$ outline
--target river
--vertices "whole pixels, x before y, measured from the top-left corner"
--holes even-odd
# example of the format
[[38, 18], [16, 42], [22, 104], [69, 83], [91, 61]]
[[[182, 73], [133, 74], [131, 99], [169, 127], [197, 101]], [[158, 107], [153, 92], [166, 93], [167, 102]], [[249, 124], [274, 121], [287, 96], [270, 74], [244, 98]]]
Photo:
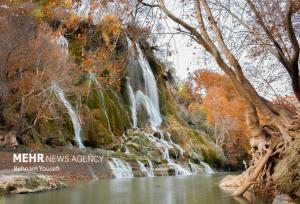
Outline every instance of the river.
[[246, 204], [250, 203], [261, 204], [269, 204], [271, 202], [251, 194], [247, 194], [246, 198], [234, 198], [230, 196], [230, 193], [218, 188], [217, 183], [226, 175], [222, 173], [216, 173], [210, 175], [157, 177], [149, 178], [117, 179], [107, 179], [90, 182], [83, 182], [58, 191], [45, 192], [41, 193], [15, 195], [0, 197], [0, 204]]

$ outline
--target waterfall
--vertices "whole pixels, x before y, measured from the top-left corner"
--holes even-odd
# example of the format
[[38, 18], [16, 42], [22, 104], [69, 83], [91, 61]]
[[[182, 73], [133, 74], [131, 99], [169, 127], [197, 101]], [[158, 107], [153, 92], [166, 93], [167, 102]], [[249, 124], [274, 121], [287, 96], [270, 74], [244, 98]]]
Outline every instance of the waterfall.
[[169, 153], [169, 148], [173, 147], [166, 141], [162, 139], [159, 139], [155, 137], [152, 135], [148, 135], [148, 137], [147, 137], [152, 144], [158, 148], [161, 152], [163, 156], [163, 160], [164, 159], [168, 161], [170, 160]]
[[109, 165], [115, 178], [133, 178], [134, 176], [132, 170], [132, 169], [129, 163], [121, 160], [121, 159], [116, 158], [112, 158], [112, 160], [107, 162]]
[[136, 43], [136, 47], [138, 55], [138, 60], [141, 67], [143, 71], [143, 77], [145, 81], [145, 94], [149, 97], [152, 102], [153, 105], [157, 112], [159, 112], [159, 106], [158, 91], [156, 81], [148, 61], [144, 56], [140, 47], [138, 43]]
[[94, 81], [97, 87], [98, 94], [100, 98], [100, 100], [102, 103], [103, 108], [104, 110], [104, 114], [107, 121], [108, 128], [113, 137], [114, 137], [114, 133], [112, 131], [109, 118], [107, 112], [106, 108], [103, 94], [101, 85], [97, 79], [96, 78], [95, 74], [91, 72], [89, 72], [89, 89], [91, 85], [90, 83], [93, 81]]
[[148, 160], [149, 168], [146, 168], [144, 164], [145, 163], [143, 163], [138, 160], [137, 161], [137, 162], [139, 166], [141, 172], [146, 173], [144, 174], [148, 176], [146, 177], [154, 177], [153, 169], [151, 161]]
[[56, 82], [53, 82], [52, 85], [53, 90], [55, 91], [56, 95], [64, 105], [67, 109], [69, 114], [70, 115], [73, 126], [75, 136], [75, 140], [79, 146], [80, 149], [84, 148], [84, 146], [83, 144], [80, 136], [81, 132], [81, 125], [80, 123], [77, 115], [70, 103], [67, 101], [63, 92], [57, 84]]
[[204, 168], [206, 173], [209, 174], [215, 173], [214, 172], [214, 170], [206, 163], [202, 161], [200, 162], [201, 164]]
[[186, 175], [191, 175], [193, 174], [188, 168], [181, 166], [183, 165], [177, 164], [173, 161], [171, 159], [168, 164], [168, 165], [173, 167], [175, 171], [175, 175], [177, 176], [181, 175], [188, 176]]
[[190, 168], [193, 175], [195, 175], [199, 173], [200, 171], [200, 169], [199, 169], [198, 165], [195, 164], [190, 162], [189, 160], [189, 162]]
[[134, 93], [130, 84], [129, 77], [127, 80], [127, 88], [130, 101], [131, 108], [132, 122], [132, 127], [135, 128], [137, 127], [137, 106], [135, 97]]
[[123, 145], [125, 146], [125, 150], [124, 154], [129, 154], [130, 152], [127, 146]]
[[136, 94], [136, 102], [137, 106], [139, 109], [143, 107], [146, 111], [148, 115], [150, 124], [153, 129], [157, 129], [161, 123], [162, 121], [160, 114], [154, 106], [152, 102], [149, 97], [145, 96], [143, 92], [139, 91], [137, 91]]
[[153, 129], [158, 129], [162, 121], [160, 113], [159, 103], [158, 90], [155, 78], [150, 67], [149, 63], [145, 57], [138, 43], [136, 43], [134, 48], [132, 41], [127, 37], [128, 46], [129, 50], [129, 60], [128, 71], [130, 83], [128, 81], [127, 88], [129, 93], [129, 97], [131, 101], [132, 110], [132, 119], [135, 123], [137, 117], [137, 113], [141, 108], [145, 108], [147, 113], [150, 124]]
[[148, 164], [148, 173], [149, 177], [154, 177], [155, 175], [154, 174], [152, 162], [149, 160], [147, 160]]

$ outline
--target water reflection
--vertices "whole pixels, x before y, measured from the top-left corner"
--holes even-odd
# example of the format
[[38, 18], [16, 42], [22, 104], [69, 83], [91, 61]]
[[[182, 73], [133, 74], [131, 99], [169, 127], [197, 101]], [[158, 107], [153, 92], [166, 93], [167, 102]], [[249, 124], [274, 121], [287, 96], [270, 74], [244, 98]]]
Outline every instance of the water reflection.
[[0, 204], [80, 204], [84, 203], [91, 204], [176, 204], [248, 204], [252, 203], [259, 204], [269, 204], [270, 202], [259, 197], [254, 196], [253, 194], [247, 193], [244, 198], [233, 198], [229, 189], [220, 189], [216, 184], [226, 175], [217, 173], [212, 175], [207, 175], [175, 177], [164, 177], [142, 178], [124, 179], [100, 180], [88, 183], [83, 183], [63, 190], [41, 193], [3, 197], [0, 198]]

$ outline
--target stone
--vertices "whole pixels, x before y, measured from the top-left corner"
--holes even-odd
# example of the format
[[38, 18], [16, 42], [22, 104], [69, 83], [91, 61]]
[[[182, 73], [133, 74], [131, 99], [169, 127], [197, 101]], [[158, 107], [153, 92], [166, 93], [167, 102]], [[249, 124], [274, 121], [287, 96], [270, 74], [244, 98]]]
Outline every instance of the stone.
[[125, 153], [126, 151], [126, 146], [122, 144], [120, 150], [121, 152]]
[[168, 148], [169, 156], [175, 159], [179, 159], [181, 156], [180, 151], [176, 148], [170, 148], [169, 150]]
[[290, 196], [286, 194], [280, 194], [276, 196], [273, 201], [272, 204], [296, 204]]
[[153, 136], [159, 139], [161, 138], [161, 133], [158, 131], [157, 131], [153, 133]]
[[220, 182], [219, 187], [240, 187], [243, 183], [243, 174], [241, 175], [228, 175], [221, 180]]
[[10, 194], [29, 193], [38, 192], [55, 189], [59, 189], [65, 186], [65, 184], [50, 176], [43, 175], [27, 174], [22, 174], [18, 175], [12, 174], [14, 175], [5, 175], [0, 178], [0, 189], [6, 194]]

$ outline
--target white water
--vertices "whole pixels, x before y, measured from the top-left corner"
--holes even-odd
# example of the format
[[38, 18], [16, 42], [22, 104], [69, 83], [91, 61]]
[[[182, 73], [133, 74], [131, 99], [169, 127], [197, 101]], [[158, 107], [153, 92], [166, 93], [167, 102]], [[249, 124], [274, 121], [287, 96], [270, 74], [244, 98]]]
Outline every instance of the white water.
[[131, 109], [132, 123], [132, 127], [135, 128], [137, 127], [137, 106], [135, 97], [132, 87], [131, 88], [129, 77], [127, 80], [127, 88], [130, 101]]
[[155, 175], [154, 174], [152, 162], [149, 160], [147, 160], [148, 164], [149, 177], [154, 177]]
[[145, 163], [140, 162], [138, 159], [137, 162], [139, 166], [141, 172], [146, 173], [144, 174], [148, 177], [154, 177], [153, 169], [151, 161], [148, 160], [149, 168], [146, 168], [144, 164]]
[[133, 178], [134, 176], [132, 170], [132, 169], [129, 163], [120, 159], [116, 158], [112, 158], [112, 160], [108, 162], [113, 174], [115, 177], [116, 178]]
[[[162, 123], [162, 119], [160, 113], [158, 93], [157, 85], [155, 79], [148, 61], [144, 56], [142, 51], [138, 43], [135, 43], [135, 48], [132, 42], [128, 37], [127, 39], [129, 51], [129, 61], [133, 67], [131, 67], [127, 70], [130, 72], [139, 74], [138, 76], [133, 75], [134, 77], [129, 79], [129, 81], [137, 85], [139, 81], [143, 81], [142, 86], [137, 86], [134, 90], [130, 84], [127, 86], [130, 96], [130, 100], [131, 104], [136, 104], [132, 112], [132, 120], [134, 121], [136, 120], [138, 111], [144, 108], [148, 115], [148, 119], [152, 128], [156, 130], [160, 125]], [[139, 75], [142, 73], [142, 76]]]
[[158, 91], [156, 81], [148, 61], [144, 56], [142, 51], [138, 43], [136, 43], [136, 47], [138, 55], [138, 61], [143, 71], [143, 77], [145, 81], [145, 95], [147, 95], [150, 99], [151, 100], [153, 105], [156, 110], [156, 112], [159, 112], [159, 106]]
[[69, 114], [70, 115], [73, 126], [75, 136], [75, 140], [79, 146], [80, 149], [84, 148], [84, 146], [83, 144], [80, 136], [81, 132], [81, 125], [79, 121], [78, 117], [75, 111], [69, 102], [67, 101], [63, 92], [57, 84], [56, 82], [53, 82], [52, 85], [53, 90], [55, 91], [56, 95], [64, 105], [67, 109]]
[[144, 93], [139, 90], [136, 93], [136, 100], [137, 108], [139, 109], [144, 108], [146, 111], [148, 115], [149, 119], [148, 119], [152, 128], [155, 130], [158, 128], [162, 121], [160, 114], [154, 106], [150, 98], [144, 94]]
[[201, 164], [204, 168], [206, 173], [209, 174], [215, 173], [214, 172], [214, 170], [206, 163], [202, 161], [200, 162]]
[[198, 167], [199, 166], [193, 163], [189, 162], [190, 168], [193, 175], [195, 175], [201, 172], [201, 169]]
[[129, 154], [130, 152], [127, 146], [123, 145], [125, 146], [125, 150], [124, 154]]
[[[176, 177], [178, 175], [194, 175], [200, 172], [201, 170], [197, 165], [190, 162], [189, 163], [190, 167], [184, 166], [180, 164], [175, 163], [172, 159], [170, 159], [169, 153], [169, 149], [174, 147], [179, 150], [180, 154], [183, 155], [184, 151], [181, 147], [181, 146], [173, 142], [170, 137], [170, 134], [167, 133], [167, 134], [169, 141], [165, 140], [163, 136], [163, 135], [162, 131], [161, 134], [160, 132], [161, 138], [157, 138], [152, 135], [148, 135], [148, 138], [150, 142], [151, 142], [161, 151], [163, 159], [165, 159], [168, 161], [168, 165], [174, 168]], [[202, 161], [201, 160], [200, 164], [204, 167], [205, 173], [209, 174], [214, 173], [213, 169], [206, 163]]]

